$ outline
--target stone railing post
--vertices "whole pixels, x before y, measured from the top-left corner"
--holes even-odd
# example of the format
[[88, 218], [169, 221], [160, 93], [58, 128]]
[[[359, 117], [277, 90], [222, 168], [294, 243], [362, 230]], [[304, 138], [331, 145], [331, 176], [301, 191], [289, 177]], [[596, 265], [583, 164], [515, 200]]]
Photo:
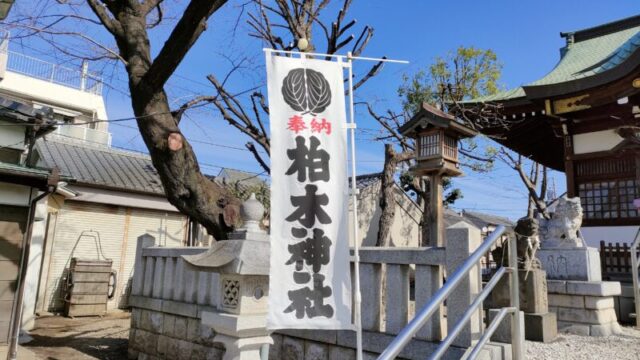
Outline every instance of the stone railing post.
[[[481, 231], [465, 224], [460, 223], [446, 229], [446, 238], [445, 261], [447, 274], [452, 274], [469, 256], [481, 243]], [[478, 267], [473, 267], [465, 278], [450, 295], [447, 299], [447, 329], [451, 330], [469, 307], [471, 303], [479, 292], [481, 287], [479, 281]], [[455, 339], [452, 345], [462, 347], [470, 347], [473, 340], [479, 339], [481, 330], [481, 320], [482, 308], [480, 307], [477, 312], [465, 325], [463, 329]]]
[[143, 259], [143, 249], [149, 247], [155, 246], [155, 239], [152, 235], [148, 234], [143, 234], [137, 238], [136, 252], [135, 255], [134, 272], [132, 282], [132, 288], [131, 295], [141, 295], [143, 291], [144, 280], [145, 266], [146, 265]]
[[186, 264], [200, 271], [209, 271], [219, 273], [219, 297], [216, 311], [202, 311], [202, 324], [211, 327], [216, 333], [213, 341], [221, 343], [225, 346], [224, 360], [260, 360], [260, 350], [265, 345], [274, 343], [266, 326], [267, 307], [270, 245], [268, 234], [258, 226], [264, 214], [264, 208], [253, 196], [242, 204], [241, 213], [244, 223], [243, 227], [230, 235], [230, 240], [219, 241], [206, 252], [196, 255], [183, 255]]

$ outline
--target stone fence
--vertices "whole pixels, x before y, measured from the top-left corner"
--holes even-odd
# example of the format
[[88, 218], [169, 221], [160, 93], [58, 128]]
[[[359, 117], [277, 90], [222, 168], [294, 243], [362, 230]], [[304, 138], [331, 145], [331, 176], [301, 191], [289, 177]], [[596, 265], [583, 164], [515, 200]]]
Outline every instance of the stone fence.
[[[140, 239], [130, 303], [132, 307], [132, 320], [129, 347], [129, 359], [221, 359], [225, 350], [221, 344], [212, 342], [215, 335], [212, 329], [201, 324], [201, 312], [215, 311], [220, 291], [218, 274], [193, 270], [187, 267], [181, 256], [202, 253], [207, 248], [169, 248], [143, 247], [147, 240]], [[447, 248], [361, 248], [360, 253], [360, 265], [362, 301], [363, 346], [366, 359], [376, 358], [413, 316], [416, 309], [421, 308], [442, 284], [443, 274], [453, 272], [480, 243], [480, 233], [476, 229], [461, 227], [447, 229]], [[270, 346], [269, 359], [342, 360], [355, 359], [356, 336], [354, 331], [291, 330], [272, 334], [274, 345]], [[452, 328], [481, 289], [479, 265], [453, 293], [442, 308], [418, 334], [399, 356], [408, 359], [424, 359], [446, 335], [447, 327]], [[449, 359], [460, 359], [473, 341], [479, 339], [483, 329], [481, 309], [467, 325], [445, 356]], [[483, 351], [481, 358], [496, 359], [510, 358], [510, 344], [490, 343]]]

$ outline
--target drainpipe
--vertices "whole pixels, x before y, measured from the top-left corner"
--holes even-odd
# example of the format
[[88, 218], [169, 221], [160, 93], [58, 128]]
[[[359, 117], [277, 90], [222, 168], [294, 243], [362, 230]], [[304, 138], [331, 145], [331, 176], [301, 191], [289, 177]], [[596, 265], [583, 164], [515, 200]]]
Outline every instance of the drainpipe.
[[30, 196], [30, 204], [28, 214], [27, 230], [23, 244], [23, 249], [20, 265], [20, 273], [18, 279], [18, 290], [14, 303], [11, 326], [10, 327], [11, 335], [7, 355], [7, 360], [17, 360], [17, 349], [19, 333], [21, 328], [21, 321], [25, 281], [28, 265], [28, 261], [30, 253], [31, 240], [36, 208], [38, 201], [55, 191], [59, 180], [59, 172], [57, 168], [54, 168], [49, 177], [46, 190], [35, 198], [31, 198], [33, 195], [33, 191]]

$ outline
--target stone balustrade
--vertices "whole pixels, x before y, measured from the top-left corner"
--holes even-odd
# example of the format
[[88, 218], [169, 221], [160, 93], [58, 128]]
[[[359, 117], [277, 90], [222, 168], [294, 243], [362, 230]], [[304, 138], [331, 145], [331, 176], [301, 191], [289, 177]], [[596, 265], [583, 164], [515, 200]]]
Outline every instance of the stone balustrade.
[[[207, 248], [168, 248], [148, 247], [150, 240], [140, 239], [130, 303], [132, 307], [132, 323], [129, 351], [130, 359], [222, 359], [225, 350], [223, 346], [213, 340], [216, 335], [210, 326], [202, 326], [202, 313], [215, 312], [218, 307], [219, 275], [213, 272], [199, 271], [187, 266], [181, 256], [202, 254]], [[388, 248], [366, 247], [360, 249], [360, 277], [362, 296], [363, 347], [367, 358], [376, 358], [414, 315], [415, 309], [421, 308], [441, 285], [444, 273], [454, 271], [480, 243], [480, 231], [468, 228], [447, 229], [448, 246], [423, 248]], [[269, 354], [269, 359], [305, 359], [346, 360], [355, 359], [355, 331], [291, 330], [272, 334], [273, 342]], [[408, 359], [424, 359], [448, 333], [446, 319], [459, 319], [481, 287], [479, 270], [470, 274], [440, 310], [416, 336], [399, 356]], [[481, 336], [480, 316], [473, 318], [444, 357], [450, 359], [460, 359], [472, 342]], [[489, 344], [484, 351], [491, 359], [501, 359], [510, 356], [510, 344]]]
[[198, 254], [208, 250], [204, 248], [172, 248], [152, 247], [155, 241], [150, 235], [144, 235], [139, 238], [131, 293], [129, 303], [132, 308], [130, 337], [129, 342], [129, 359], [221, 359], [224, 352], [223, 347], [213, 341], [215, 334], [210, 327], [202, 325], [201, 318], [203, 311], [215, 310], [217, 303], [217, 293], [218, 273], [194, 271], [187, 266], [181, 256]]

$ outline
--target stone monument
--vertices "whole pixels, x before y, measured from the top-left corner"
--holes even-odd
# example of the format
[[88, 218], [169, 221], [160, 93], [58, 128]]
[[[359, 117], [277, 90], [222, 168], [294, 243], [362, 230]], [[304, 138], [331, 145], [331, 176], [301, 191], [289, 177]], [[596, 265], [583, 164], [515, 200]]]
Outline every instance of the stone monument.
[[582, 221], [582, 210], [579, 198], [567, 198], [566, 196], [559, 199], [555, 210], [550, 219], [542, 221], [540, 226], [541, 246], [538, 253], [542, 267], [546, 272], [548, 288], [549, 310], [557, 314], [559, 330], [581, 335], [604, 336], [620, 331], [614, 308], [614, 296], [619, 295], [621, 291], [620, 282], [603, 282], [601, 276], [600, 260], [598, 248], [587, 247], [579, 231]]
[[599, 253], [596, 248], [587, 247], [579, 232], [582, 222], [582, 210], [579, 198], [570, 199], [562, 196], [558, 201], [555, 211], [550, 219], [541, 221], [541, 247], [539, 251], [539, 257], [543, 267], [546, 271], [549, 279], [593, 281], [601, 281], [601, 274]]
[[[524, 314], [525, 338], [534, 341], [549, 342], [554, 340], [557, 335], [557, 328], [556, 315], [548, 310], [548, 305], [546, 272], [540, 268], [540, 262], [535, 255], [539, 246], [538, 227], [537, 219], [524, 218], [519, 220], [514, 230], [517, 242], [520, 309]], [[492, 305], [496, 307], [510, 306], [509, 278], [503, 277], [492, 293]], [[508, 251], [502, 247], [498, 247], [491, 253], [497, 264], [508, 264]], [[489, 319], [497, 314], [497, 310], [489, 310]], [[509, 340], [496, 338], [495, 340], [502, 341]], [[509, 334], [509, 331], [504, 331], [503, 334]]]
[[222, 343], [225, 347], [224, 360], [260, 360], [260, 351], [268, 351], [268, 345], [273, 343], [269, 332], [266, 328], [270, 246], [268, 234], [259, 225], [264, 213], [264, 208], [252, 193], [250, 199], [243, 203], [240, 212], [244, 222], [243, 226], [229, 236], [229, 240], [218, 241], [206, 252], [195, 255], [183, 255], [183, 260], [200, 271], [207, 271], [220, 273], [217, 311], [203, 311], [201, 324], [209, 326], [216, 332], [214, 342]]

